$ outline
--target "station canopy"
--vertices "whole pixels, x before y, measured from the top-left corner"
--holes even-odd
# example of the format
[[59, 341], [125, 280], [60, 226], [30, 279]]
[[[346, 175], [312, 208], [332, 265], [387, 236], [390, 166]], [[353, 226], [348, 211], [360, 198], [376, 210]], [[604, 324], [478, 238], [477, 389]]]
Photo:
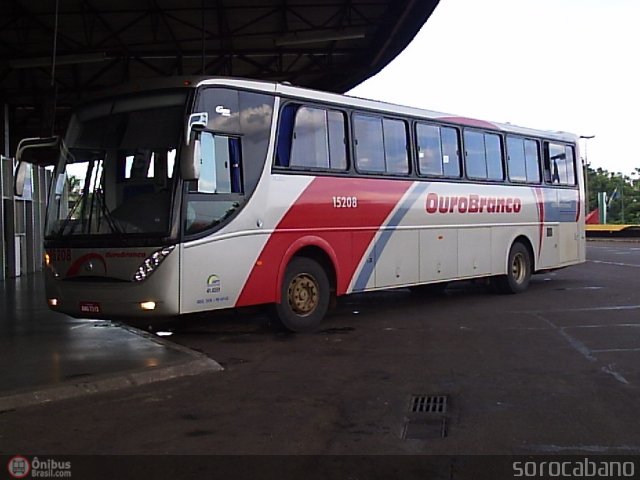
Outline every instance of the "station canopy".
[[335, 92], [345, 92], [379, 71], [404, 49], [431, 15], [440, 0], [141, 0], [3, 0], [0, 4], [0, 104], [9, 105], [12, 145], [21, 137], [46, 135], [64, 128], [71, 107], [98, 91], [128, 82], [142, 82], [152, 78], [183, 75], [233, 76], [278, 81]]

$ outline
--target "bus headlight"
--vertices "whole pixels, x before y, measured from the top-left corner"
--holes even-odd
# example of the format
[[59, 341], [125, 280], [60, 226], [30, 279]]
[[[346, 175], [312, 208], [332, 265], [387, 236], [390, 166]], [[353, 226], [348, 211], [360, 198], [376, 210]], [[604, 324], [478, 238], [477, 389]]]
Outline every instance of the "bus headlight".
[[151, 275], [155, 270], [174, 249], [175, 245], [169, 246], [156, 251], [146, 258], [136, 271], [133, 278], [137, 282], [143, 281]]
[[50, 254], [48, 252], [44, 252], [44, 261], [45, 267], [51, 271], [53, 273], [54, 277], [58, 277], [59, 275], [57, 271], [53, 265]]

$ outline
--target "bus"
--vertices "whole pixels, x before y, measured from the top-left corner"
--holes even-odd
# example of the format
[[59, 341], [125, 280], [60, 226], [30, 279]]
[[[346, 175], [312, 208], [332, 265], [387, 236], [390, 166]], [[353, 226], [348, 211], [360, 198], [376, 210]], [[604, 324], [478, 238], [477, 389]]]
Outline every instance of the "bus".
[[315, 331], [337, 296], [359, 292], [430, 285], [440, 287], [456, 280], [485, 278], [500, 292], [519, 293], [526, 289], [533, 274], [585, 262], [584, 183], [576, 135], [495, 123], [271, 82], [230, 78], [174, 79], [96, 99], [74, 110], [64, 138], [28, 139], [19, 143], [16, 188], [18, 194], [28, 162], [53, 166], [44, 237], [46, 298], [50, 308], [74, 317], [148, 320], [255, 305], [268, 305], [280, 326], [295, 332]]

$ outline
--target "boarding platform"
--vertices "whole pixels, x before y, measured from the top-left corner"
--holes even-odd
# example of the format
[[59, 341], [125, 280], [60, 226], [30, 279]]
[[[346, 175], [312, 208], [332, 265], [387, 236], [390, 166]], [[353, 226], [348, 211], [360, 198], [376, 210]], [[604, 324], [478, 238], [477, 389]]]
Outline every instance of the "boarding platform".
[[0, 281], [0, 362], [2, 369], [0, 376], [0, 412], [25, 406], [135, 386], [179, 377], [223, 370], [218, 363], [202, 354], [166, 341], [154, 335], [114, 322], [101, 320], [75, 319], [49, 310], [45, 302], [43, 279], [41, 273]]

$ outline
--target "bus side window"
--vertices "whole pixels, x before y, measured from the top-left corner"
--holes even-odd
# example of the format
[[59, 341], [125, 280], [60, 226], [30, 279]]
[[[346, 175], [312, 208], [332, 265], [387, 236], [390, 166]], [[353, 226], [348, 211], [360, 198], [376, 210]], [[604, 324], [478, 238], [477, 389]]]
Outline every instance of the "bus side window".
[[540, 183], [540, 178], [538, 148], [538, 142], [534, 140], [508, 135], [506, 136], [507, 149], [507, 160], [509, 180], [515, 182]]
[[499, 135], [485, 133], [485, 145], [487, 168], [487, 178], [490, 180], [503, 180], [504, 176], [502, 158], [502, 143]]
[[301, 107], [296, 114], [291, 147], [291, 159], [290, 163], [291, 167], [316, 168], [329, 168], [328, 132], [327, 127], [326, 110], [317, 108], [305, 107]]
[[443, 176], [442, 151], [440, 132], [440, 127], [434, 125], [416, 124], [416, 136], [418, 144], [418, 163], [419, 173], [423, 175]]
[[575, 163], [573, 148], [569, 146], [549, 142], [545, 142], [544, 151], [545, 180], [549, 183], [561, 185], [575, 185]]
[[487, 174], [484, 139], [484, 135], [480, 132], [465, 130], [464, 133], [465, 155], [465, 164], [467, 176], [472, 179], [487, 179]]
[[295, 104], [287, 104], [282, 110], [280, 115], [276, 151], [276, 158], [275, 165], [281, 167], [290, 167], [290, 158], [293, 135], [294, 121], [299, 105]]
[[466, 166], [467, 176], [472, 179], [491, 180], [495, 181], [504, 179], [502, 156], [502, 143], [499, 135], [469, 130], [464, 131]]
[[420, 175], [439, 176], [443, 176], [455, 178], [460, 178], [459, 145], [457, 130], [453, 128], [418, 123], [416, 126], [416, 135], [418, 146], [418, 166]]
[[514, 137], [508, 134], [507, 139], [507, 163], [509, 180], [513, 182], [527, 182], [527, 172], [525, 156], [525, 150], [524, 139], [520, 137]]
[[378, 117], [356, 114], [353, 118], [354, 137], [355, 141], [356, 163], [358, 170], [371, 173], [385, 173], [384, 145], [383, 140], [382, 119]]
[[385, 119], [383, 121], [383, 131], [386, 171], [387, 173], [398, 174], [405, 174], [409, 173], [408, 156], [407, 128], [405, 122], [400, 120]]
[[440, 127], [442, 150], [442, 158], [444, 173], [445, 176], [455, 178], [459, 178], [461, 175], [460, 158], [460, 150], [458, 133], [457, 129], [449, 127]]
[[329, 142], [329, 150], [330, 168], [337, 170], [347, 170], [347, 148], [346, 125], [345, 115], [342, 111], [328, 110], [327, 115]]
[[[279, 132], [276, 166], [284, 166], [284, 158], [289, 160], [288, 166], [304, 169], [341, 170], [347, 170], [346, 141], [345, 127], [346, 123], [344, 113], [340, 111], [306, 106], [297, 107], [294, 124], [289, 126], [290, 120], [284, 117], [281, 123], [281, 135]], [[290, 134], [290, 141], [286, 136]], [[286, 109], [292, 105], [287, 105]], [[290, 145], [290, 150], [286, 149]]]
[[187, 235], [195, 234], [206, 230], [219, 224], [231, 215], [240, 205], [244, 194], [241, 149], [241, 139], [234, 137], [203, 132], [200, 137], [201, 143], [201, 160], [200, 177], [198, 181], [189, 183], [189, 191], [184, 220], [184, 230]]
[[528, 183], [540, 183], [540, 176], [539, 155], [538, 142], [535, 140], [526, 139], [524, 143], [525, 151], [526, 178]]
[[201, 136], [201, 170], [196, 191], [200, 193], [242, 193], [240, 146], [240, 139], [221, 135], [214, 135], [208, 132], [203, 132]]
[[565, 154], [567, 177], [567, 185], [572, 185], [572, 186], [576, 184], [575, 169], [575, 156], [573, 147], [566, 145], [565, 148]]
[[353, 117], [356, 157], [356, 166], [360, 171], [372, 173], [408, 174], [409, 170], [408, 137], [407, 125], [405, 121], [357, 114]]
[[552, 183], [551, 168], [551, 163], [549, 157], [549, 146], [548, 142], [544, 142], [543, 147], [543, 177], [545, 183]]

